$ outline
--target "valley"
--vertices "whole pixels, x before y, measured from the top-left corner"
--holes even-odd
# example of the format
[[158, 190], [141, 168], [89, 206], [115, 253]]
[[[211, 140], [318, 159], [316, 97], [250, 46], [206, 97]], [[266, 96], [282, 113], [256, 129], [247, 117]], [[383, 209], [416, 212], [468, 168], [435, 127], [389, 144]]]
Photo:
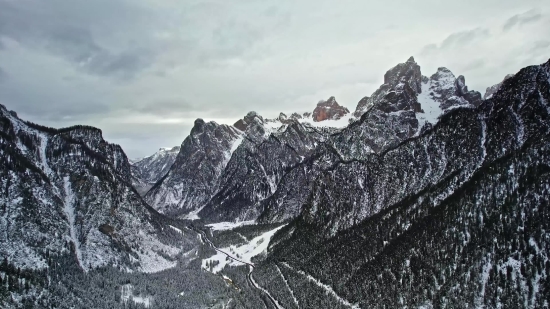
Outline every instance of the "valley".
[[197, 119], [181, 146], [162, 148], [152, 156], [130, 161], [121, 146], [106, 141], [100, 128], [79, 125], [58, 129], [32, 123], [0, 104], [0, 307], [5, 308], [295, 308], [549, 308], [550, 282], [550, 61], [524, 68], [488, 89], [485, 95], [467, 88], [464, 78], [441, 66], [429, 77], [422, 74], [420, 65], [411, 57], [384, 73], [384, 82], [371, 96], [361, 99], [352, 113], [333, 97], [320, 101], [312, 112], [280, 114], [271, 120], [251, 111], [232, 125]]

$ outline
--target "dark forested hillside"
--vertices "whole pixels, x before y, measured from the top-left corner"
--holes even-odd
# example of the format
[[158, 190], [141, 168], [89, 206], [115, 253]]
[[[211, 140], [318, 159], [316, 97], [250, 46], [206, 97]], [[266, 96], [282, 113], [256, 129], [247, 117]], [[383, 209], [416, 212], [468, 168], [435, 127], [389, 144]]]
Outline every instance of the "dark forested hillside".
[[[504, 82], [498, 92], [475, 109], [457, 109], [442, 117], [438, 124], [422, 134], [383, 153], [370, 155], [364, 160], [338, 162], [317, 177], [312, 191], [298, 219], [279, 232], [272, 242], [270, 263], [287, 269], [289, 281], [298, 280], [302, 272], [333, 288], [340, 297], [363, 308], [425, 307], [430, 308], [540, 308], [547, 307], [550, 296], [549, 226], [550, 164], [550, 62], [526, 68]], [[293, 293], [319, 293], [312, 289], [301, 289]]]

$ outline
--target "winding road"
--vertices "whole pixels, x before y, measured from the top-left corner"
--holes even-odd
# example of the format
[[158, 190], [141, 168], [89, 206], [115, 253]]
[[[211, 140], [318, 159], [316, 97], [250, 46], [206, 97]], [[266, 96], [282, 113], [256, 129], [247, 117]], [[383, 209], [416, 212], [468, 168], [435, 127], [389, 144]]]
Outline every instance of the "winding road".
[[249, 262], [244, 261], [235, 257], [228, 253], [216, 247], [210, 239], [206, 235], [205, 231], [190, 226], [188, 228], [193, 230], [198, 233], [201, 238], [211, 247], [215, 250], [238, 262], [248, 265], [250, 270], [247, 276], [247, 279], [251, 286], [252, 286], [266, 295], [276, 309], [284, 309], [278, 302], [275, 298], [271, 296], [269, 292], [257, 284], [254, 279], [252, 275], [254, 268], [254, 264]]

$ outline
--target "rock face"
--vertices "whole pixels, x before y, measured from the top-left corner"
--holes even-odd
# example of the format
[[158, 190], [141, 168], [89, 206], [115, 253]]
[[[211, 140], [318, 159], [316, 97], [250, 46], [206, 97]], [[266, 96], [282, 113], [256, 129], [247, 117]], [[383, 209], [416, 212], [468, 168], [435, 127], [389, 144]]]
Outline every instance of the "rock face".
[[143, 195], [159, 180], [165, 175], [167, 174], [180, 151], [180, 146], [176, 146], [172, 148], [162, 148], [154, 154], [131, 163], [131, 168], [133, 179], [133, 184], [140, 194]]
[[[146, 194], [145, 198], [150, 205], [161, 213], [173, 216], [178, 216], [186, 214], [203, 206], [217, 190], [220, 177], [233, 152], [238, 146], [242, 140], [242, 133], [233, 126], [221, 125], [214, 122], [207, 122], [197, 118], [189, 136], [185, 139], [175, 160], [169, 170]], [[242, 122], [244, 129], [254, 123], [255, 114], [251, 113]]]
[[[242, 131], [246, 131], [246, 130], [249, 126], [254, 124], [257, 123], [262, 123], [264, 119], [255, 112], [253, 111], [247, 114], [244, 118], [237, 121], [233, 126], [238, 129]], [[281, 114], [286, 118], [286, 117], [287, 116], [282, 113]]]
[[371, 99], [367, 96], [365, 97], [363, 97], [358, 103], [355, 111], [353, 115], [354, 115], [355, 118], [360, 118], [362, 114], [368, 110], [368, 108], [372, 106], [371, 104], [373, 104], [368, 100]]
[[330, 97], [327, 101], [320, 101], [317, 105], [312, 114], [313, 121], [318, 122], [326, 120], [337, 120], [341, 118], [349, 113], [348, 109], [344, 107], [339, 105], [334, 97]]
[[331, 131], [320, 130], [291, 119], [288, 123], [270, 132], [271, 122], [258, 123], [254, 126], [249, 127], [245, 133], [246, 137], [234, 153], [221, 176], [219, 190], [199, 213], [200, 218], [211, 221], [246, 220], [256, 219], [263, 210], [259, 204], [278, 190], [277, 186], [281, 179], [290, 169], [299, 164], [306, 158], [310, 156], [318, 144], [325, 140]]
[[[476, 107], [458, 108], [444, 107], [448, 111], [438, 118], [437, 124], [426, 129], [420, 135], [405, 140], [395, 146], [354, 159], [348, 159], [337, 151], [324, 151], [317, 160], [311, 159], [304, 168], [319, 168], [299, 217], [272, 239], [271, 262], [282, 270], [290, 287], [301, 282], [300, 271], [331, 287], [339, 297], [362, 308], [433, 307], [460, 307], [466, 303], [478, 306], [543, 308], [550, 291], [530, 292], [529, 286], [538, 286], [550, 270], [546, 257], [550, 243], [544, 232], [549, 229], [550, 208], [546, 196], [550, 196], [550, 176], [548, 169], [550, 154], [550, 62], [526, 68], [507, 80], [493, 96]], [[426, 87], [431, 98], [445, 107], [449, 100], [459, 107], [475, 104], [457, 95], [455, 79], [445, 70], [439, 69], [437, 74], [421, 84], [423, 94]], [[304, 285], [294, 296], [300, 299], [306, 295], [311, 299], [322, 294]], [[357, 127], [368, 127], [369, 115], [363, 115]], [[511, 285], [506, 278], [516, 278]]]
[[[463, 105], [477, 106], [482, 102], [481, 93], [474, 91], [469, 91], [465, 83], [465, 78], [462, 76], [455, 78], [454, 74], [446, 68], [441, 67], [429, 78], [422, 75], [420, 66], [415, 62], [413, 57], [410, 57], [407, 62], [399, 64], [395, 67], [387, 71], [384, 77], [384, 84], [369, 97], [363, 98], [358, 104], [354, 115], [358, 118], [375, 105], [386, 100], [390, 106], [382, 107], [383, 112], [394, 112], [402, 110], [411, 110], [417, 113], [426, 113], [432, 122], [448, 109]], [[418, 118], [422, 118], [426, 115], [418, 115]]]
[[23, 121], [0, 105], [0, 212], [0, 254], [8, 259], [9, 263], [23, 269], [40, 270], [48, 267], [48, 256], [72, 256], [74, 261], [83, 271], [107, 265], [133, 270], [148, 271], [172, 263], [153, 251], [153, 247], [164, 250], [169, 255], [174, 255], [179, 251], [163, 244], [156, 238], [159, 234], [157, 214], [151, 211], [131, 185], [130, 165], [120, 146], [108, 143], [102, 137], [101, 130], [86, 126], [77, 126], [61, 129], [50, 128]]

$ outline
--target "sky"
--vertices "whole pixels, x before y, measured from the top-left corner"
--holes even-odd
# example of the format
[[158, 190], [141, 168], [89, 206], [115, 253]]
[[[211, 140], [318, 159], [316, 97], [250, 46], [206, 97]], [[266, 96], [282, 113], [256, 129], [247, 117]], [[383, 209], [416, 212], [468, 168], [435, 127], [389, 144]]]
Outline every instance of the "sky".
[[339, 103], [353, 110], [362, 97], [371, 95], [382, 83], [385, 71], [413, 56], [424, 74], [430, 76], [440, 67], [448, 67], [456, 76], [464, 75], [469, 88], [484, 93], [486, 88], [501, 81], [506, 74], [513, 73], [526, 66], [546, 62], [550, 57], [550, 1], [518, 0], [437, 1], [433, 0], [382, 1], [344, 0], [333, 1], [311, 0], [231, 0], [209, 1], [174, 0], [0, 0], [0, 103], [17, 112], [21, 118], [52, 127], [86, 124], [102, 128], [104, 139], [121, 145], [131, 159], [149, 155], [161, 148], [179, 145], [189, 133], [196, 118], [230, 125], [252, 110], [270, 119], [281, 113], [312, 111], [320, 100], [335, 96]]

